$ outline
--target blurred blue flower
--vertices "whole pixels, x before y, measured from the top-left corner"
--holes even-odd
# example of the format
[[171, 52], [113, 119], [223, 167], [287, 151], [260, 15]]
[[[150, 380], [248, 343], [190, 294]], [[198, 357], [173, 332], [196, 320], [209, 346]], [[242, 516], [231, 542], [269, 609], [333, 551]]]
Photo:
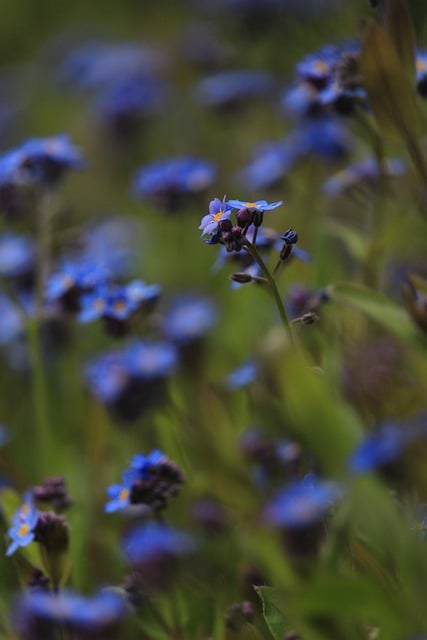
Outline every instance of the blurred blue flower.
[[23, 504], [20, 507], [14, 514], [12, 518], [12, 526], [8, 531], [8, 535], [12, 540], [6, 552], [6, 556], [10, 556], [20, 547], [26, 546], [32, 542], [35, 536], [34, 531], [38, 521], [39, 513], [34, 504], [32, 494], [29, 490], [24, 496]]
[[162, 320], [162, 329], [166, 337], [179, 345], [185, 345], [197, 340], [206, 334], [215, 324], [218, 318], [218, 310], [213, 300], [205, 297], [199, 297], [187, 295], [177, 299], [165, 313]]
[[152, 342], [139, 340], [141, 341], [135, 341], [128, 346], [125, 352], [126, 360], [129, 370], [133, 376], [142, 379], [149, 379], [162, 378], [168, 376], [175, 371], [177, 364], [177, 353], [175, 348], [170, 344], [166, 342]]
[[176, 530], [165, 525], [154, 522], [137, 526], [127, 534], [123, 544], [123, 550], [129, 562], [139, 568], [163, 557], [175, 558], [187, 555], [195, 549], [195, 543], [193, 539], [189, 534]]
[[22, 312], [10, 299], [1, 292], [0, 293], [0, 315], [1, 319], [0, 332], [0, 345], [4, 345], [9, 344], [23, 336], [25, 330]]
[[202, 232], [202, 235], [210, 235], [216, 232], [219, 223], [223, 220], [229, 219], [232, 211], [231, 207], [225, 201], [225, 196], [222, 201], [218, 198], [214, 198], [209, 205], [209, 213], [202, 218], [199, 228]]
[[308, 482], [304, 479], [287, 486], [276, 494], [264, 509], [264, 517], [269, 524], [290, 529], [304, 529], [320, 521], [329, 511], [335, 502], [343, 496], [344, 491], [343, 487], [334, 482], [313, 480]]
[[14, 277], [26, 275], [33, 271], [35, 264], [35, 246], [33, 241], [28, 237], [8, 232], [0, 236], [0, 276], [5, 277]]
[[70, 142], [69, 135], [59, 134], [50, 138], [37, 138], [26, 141], [21, 146], [4, 153], [0, 158], [0, 188], [11, 187], [16, 188], [29, 185], [38, 184], [50, 185], [56, 183], [68, 169], [83, 169], [84, 163], [80, 150]]
[[197, 85], [195, 89], [195, 96], [198, 101], [205, 106], [216, 109], [225, 109], [243, 105], [251, 101], [256, 98], [260, 98], [271, 95], [274, 87], [273, 79], [271, 75], [262, 71], [248, 70], [227, 70], [218, 72], [202, 79]]
[[340, 159], [346, 155], [350, 149], [350, 144], [348, 131], [336, 117], [325, 116], [305, 120], [303, 125], [298, 127], [290, 138], [290, 143], [294, 145], [295, 149], [295, 154], [300, 156], [313, 154], [318, 156], [323, 159], [333, 160]]
[[146, 455], [142, 454], [135, 454], [130, 463], [129, 468], [132, 472], [136, 472], [138, 478], [146, 478], [150, 469], [166, 459], [166, 455], [162, 451], [155, 449]]
[[137, 174], [133, 183], [133, 191], [137, 197], [151, 199], [157, 204], [168, 210], [173, 210], [179, 203], [180, 198], [184, 196], [203, 192], [213, 184], [216, 174], [213, 164], [209, 162], [189, 157], [176, 157], [157, 161], [142, 168]]
[[117, 592], [105, 589], [91, 597], [85, 597], [69, 590], [61, 590], [60, 594], [40, 590], [25, 594], [19, 601], [15, 615], [17, 628], [28, 637], [28, 629], [37, 630], [44, 630], [44, 634], [36, 636], [43, 637], [48, 628], [47, 623], [54, 625], [52, 629], [57, 629], [57, 624], [79, 632], [83, 631], [93, 637], [114, 637], [109, 634], [128, 613], [128, 608], [125, 598]]
[[241, 170], [238, 176], [238, 180], [247, 188], [258, 190], [269, 189], [274, 187], [287, 175], [298, 159], [299, 155], [298, 151], [292, 143], [290, 139], [284, 139], [276, 142], [265, 143], [257, 149], [248, 165]]
[[143, 305], [148, 305], [154, 302], [159, 298], [161, 291], [160, 286], [155, 284], [151, 285], [147, 285], [142, 281], [136, 280], [122, 286], [111, 284], [102, 284], [87, 293], [82, 294], [80, 298], [80, 310], [78, 314], [78, 318], [80, 322], [86, 323], [102, 317], [109, 318], [120, 321], [127, 321], [133, 314], [142, 309]]
[[254, 382], [259, 374], [259, 367], [253, 359], [250, 359], [234, 370], [228, 375], [225, 381], [226, 388], [230, 390], [236, 390], [245, 387]]
[[397, 460], [406, 448], [413, 440], [416, 434], [416, 430], [409, 428], [403, 428], [393, 424], [386, 423], [380, 429], [375, 432], [368, 434], [356, 448], [350, 457], [348, 464], [350, 470], [355, 473], [362, 473], [372, 471], [382, 466]]
[[277, 201], [269, 204], [266, 200], [260, 200], [252, 202], [247, 202], [235, 199], [227, 200], [227, 204], [231, 207], [235, 209], [246, 209], [251, 212], [262, 212], [275, 209], [283, 204], [283, 201]]
[[[375, 185], [379, 180], [381, 173], [377, 161], [373, 158], [367, 158], [363, 160], [352, 164], [345, 169], [339, 172], [323, 183], [323, 190], [329, 197], [336, 197], [352, 189], [359, 187]], [[386, 158], [382, 170], [387, 177], [396, 177], [402, 175], [406, 172], [406, 167], [403, 161], [398, 158]]]
[[80, 303], [80, 297], [84, 292], [91, 291], [95, 288], [106, 284], [111, 280], [112, 274], [105, 264], [99, 263], [92, 259], [77, 255], [71, 259], [66, 259], [48, 279], [45, 291], [45, 297], [48, 302], [61, 301], [67, 309], [68, 305], [72, 311], [78, 310]]
[[97, 95], [92, 106], [94, 117], [101, 120], [110, 125], [119, 133], [133, 132], [136, 126], [144, 119], [157, 113], [166, 103], [168, 92], [166, 86], [156, 80], [142, 76], [127, 78], [119, 78], [105, 87], [101, 93]]
[[300, 61], [296, 65], [295, 69], [296, 75], [299, 80], [307, 80], [316, 85], [323, 85], [330, 77], [334, 69], [342, 54], [343, 50], [340, 46], [333, 44], [327, 44], [317, 51], [306, 56]]
[[107, 404], [114, 403], [125, 391], [130, 381], [131, 376], [127, 366], [126, 359], [123, 353], [119, 352], [109, 352], [97, 357], [87, 364], [84, 371], [86, 380], [90, 389], [96, 398]]
[[99, 90], [119, 79], [135, 77], [143, 75], [148, 77], [162, 68], [165, 64], [165, 58], [160, 51], [154, 48], [140, 43], [126, 42], [122, 43], [96, 42], [87, 43], [73, 50], [66, 55], [60, 64], [59, 75], [65, 81], [86, 90]]

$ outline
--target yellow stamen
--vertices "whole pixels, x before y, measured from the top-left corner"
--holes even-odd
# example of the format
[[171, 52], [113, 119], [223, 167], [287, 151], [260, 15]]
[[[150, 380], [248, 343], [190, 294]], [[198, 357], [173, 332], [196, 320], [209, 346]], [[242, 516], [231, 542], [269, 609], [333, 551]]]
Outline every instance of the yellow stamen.
[[213, 221], [218, 222], [222, 217], [224, 213], [224, 212], [222, 209], [215, 214], [213, 216]]
[[20, 537], [24, 537], [30, 530], [30, 528], [28, 524], [26, 523], [21, 525], [18, 531], [18, 536]]
[[119, 495], [119, 500], [121, 501], [126, 501], [129, 495], [129, 490], [125, 488], [122, 488]]
[[253, 202], [246, 202], [245, 205], [247, 208], [256, 208], [258, 207], [257, 203]]

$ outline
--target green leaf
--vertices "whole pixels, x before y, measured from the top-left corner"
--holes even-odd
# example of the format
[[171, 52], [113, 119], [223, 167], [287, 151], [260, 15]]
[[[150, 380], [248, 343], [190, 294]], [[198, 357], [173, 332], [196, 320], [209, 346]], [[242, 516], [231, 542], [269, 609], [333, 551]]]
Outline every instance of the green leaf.
[[262, 602], [263, 615], [267, 625], [272, 635], [275, 640], [283, 640], [285, 632], [289, 630], [289, 625], [281, 609], [282, 605], [282, 598], [276, 589], [272, 587], [260, 586], [254, 586], [255, 589]]
[[409, 79], [390, 35], [378, 23], [372, 22], [367, 25], [363, 38], [360, 60], [360, 67], [365, 88], [367, 92], [370, 104], [378, 124], [384, 133], [392, 135], [417, 144], [419, 125], [419, 115], [416, 100], [415, 90]]
[[345, 245], [351, 256], [361, 263], [365, 261], [367, 254], [367, 245], [366, 238], [359, 232], [343, 224], [330, 221], [327, 226], [327, 231], [333, 236], [342, 241]]
[[421, 333], [417, 328], [404, 308], [398, 305], [384, 294], [371, 289], [363, 285], [352, 283], [337, 283], [327, 287], [327, 291], [334, 301], [350, 305], [365, 313], [372, 319], [376, 321], [385, 328], [408, 343], [417, 348], [423, 347], [426, 348], [427, 344]]
[[404, 67], [407, 72], [410, 79], [413, 80], [415, 75], [415, 61], [416, 39], [415, 31], [411, 16], [408, 10], [405, 0], [389, 0], [386, 4], [385, 21], [386, 29], [394, 45]]

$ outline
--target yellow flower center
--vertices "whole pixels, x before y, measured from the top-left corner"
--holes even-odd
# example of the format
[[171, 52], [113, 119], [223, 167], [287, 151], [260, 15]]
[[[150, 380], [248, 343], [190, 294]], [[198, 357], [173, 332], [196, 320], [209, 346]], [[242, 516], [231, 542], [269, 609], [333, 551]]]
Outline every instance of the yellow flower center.
[[245, 205], [247, 208], [256, 208], [258, 207], [257, 203], [253, 202], [246, 202]]
[[122, 501], [126, 501], [129, 495], [129, 490], [126, 488], [122, 488], [119, 495], [119, 500]]
[[222, 217], [224, 213], [224, 212], [222, 209], [215, 214], [213, 216], [213, 221], [218, 222]]
[[427, 63], [426, 61], [422, 59], [418, 59], [416, 62], [416, 70], [420, 72], [425, 71], [427, 70]]
[[320, 73], [325, 73], [327, 72], [329, 68], [327, 64], [324, 61], [318, 60], [313, 63], [313, 68]]
[[24, 537], [29, 532], [30, 528], [28, 524], [26, 523], [25, 523], [21, 525], [18, 532], [18, 536], [20, 537]]

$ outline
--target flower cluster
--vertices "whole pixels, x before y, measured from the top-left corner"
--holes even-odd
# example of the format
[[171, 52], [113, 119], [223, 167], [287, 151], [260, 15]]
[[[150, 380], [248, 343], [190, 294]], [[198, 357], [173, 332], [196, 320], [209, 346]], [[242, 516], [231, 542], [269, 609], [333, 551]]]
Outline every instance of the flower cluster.
[[129, 507], [138, 506], [134, 511], [148, 511], [159, 512], [166, 508], [169, 498], [177, 495], [184, 478], [183, 474], [178, 465], [168, 459], [164, 453], [158, 450], [153, 450], [149, 455], [136, 454], [131, 461], [127, 469], [123, 472], [121, 484], [115, 484], [108, 487], [107, 492], [110, 500], [105, 506], [105, 512], [110, 513], [124, 510]]
[[[248, 241], [247, 237], [248, 233], [255, 233], [255, 229], [259, 228], [263, 221], [263, 215], [265, 211], [273, 210], [284, 203], [280, 201], [269, 203], [265, 200], [261, 200], [254, 202], [246, 202], [239, 200], [230, 200], [226, 201], [225, 196], [222, 201], [218, 197], [211, 201], [209, 207], [209, 213], [202, 218], [199, 228], [202, 232], [202, 236], [210, 236], [206, 241], [209, 244], [215, 244], [219, 243], [225, 246], [228, 252], [235, 251], [239, 252]], [[233, 210], [237, 210], [235, 225], [230, 218]]]

